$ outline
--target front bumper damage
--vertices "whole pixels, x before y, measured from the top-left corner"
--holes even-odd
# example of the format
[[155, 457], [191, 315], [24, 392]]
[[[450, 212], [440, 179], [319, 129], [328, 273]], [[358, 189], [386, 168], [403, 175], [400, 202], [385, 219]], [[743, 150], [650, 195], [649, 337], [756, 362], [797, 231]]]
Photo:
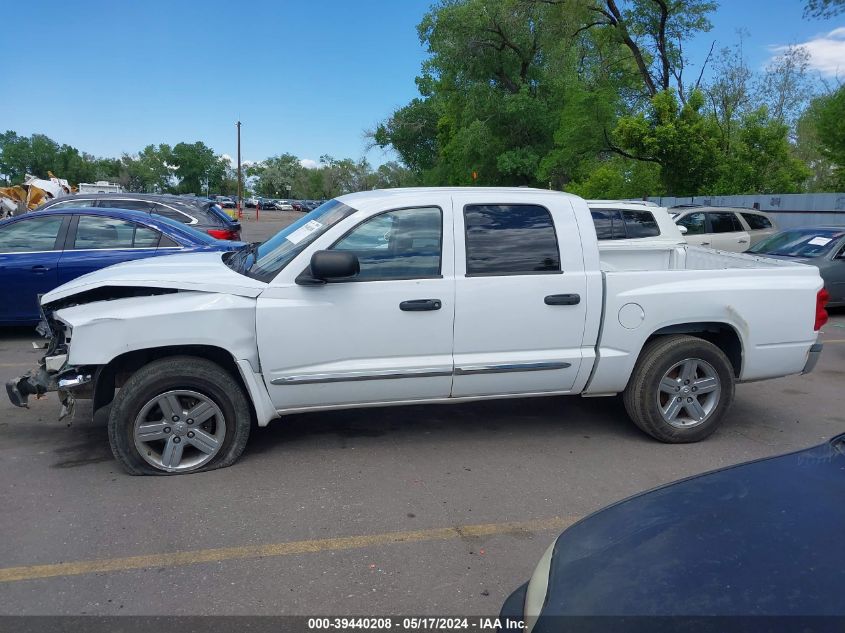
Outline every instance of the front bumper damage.
[[62, 328], [51, 328], [46, 318], [36, 330], [49, 339], [45, 355], [40, 359], [38, 367], [24, 374], [6, 382], [6, 392], [12, 404], [19, 407], [28, 408], [31, 395], [37, 399], [49, 392], [57, 391], [61, 405], [59, 420], [65, 419], [72, 420], [76, 398], [83, 399], [91, 398], [95, 373], [91, 368], [68, 366], [67, 361], [67, 339]]
[[49, 392], [56, 391], [62, 406], [58, 420], [67, 418], [72, 421], [76, 399], [90, 399], [93, 385], [93, 372], [86, 372], [84, 368], [66, 367], [60, 372], [52, 372], [48, 370], [45, 363], [37, 368], [6, 383], [6, 389], [9, 399], [15, 406], [28, 408], [29, 396], [39, 398]]

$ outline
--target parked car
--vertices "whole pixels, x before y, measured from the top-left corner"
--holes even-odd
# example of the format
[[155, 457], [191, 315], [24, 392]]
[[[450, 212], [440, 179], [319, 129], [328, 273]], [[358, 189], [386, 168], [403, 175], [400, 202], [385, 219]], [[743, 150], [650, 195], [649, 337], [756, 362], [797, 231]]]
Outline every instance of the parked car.
[[227, 240], [240, 240], [241, 224], [233, 219], [218, 205], [209, 199], [192, 196], [179, 196], [160, 194], [147, 194], [121, 193], [119, 194], [79, 194], [57, 198], [47, 202], [35, 210], [88, 207], [101, 208], [116, 208], [134, 210], [157, 214], [188, 225], [195, 229], [205, 232], [216, 239]]
[[778, 230], [773, 220], [763, 212], [751, 209], [722, 207], [698, 207], [687, 205], [670, 209], [670, 213], [676, 213], [673, 220], [681, 228], [687, 243], [733, 252], [744, 252], [751, 246], [773, 234]]
[[292, 201], [287, 199], [278, 199], [274, 200], [275, 210], [288, 211], [293, 211], [294, 209]]
[[256, 208], [258, 205], [258, 198], [254, 196], [248, 196], [250, 197], [245, 198], [244, 203], [245, 207], [250, 208]]
[[231, 209], [236, 208], [236, 201], [232, 197], [224, 196], [217, 196], [216, 201], [221, 207], [225, 209], [229, 208]]
[[[242, 453], [253, 419], [261, 426], [287, 413], [366, 406], [560, 394], [622, 395], [628, 415], [640, 429], [663, 443], [699, 442], [717, 430], [733, 400], [735, 384], [811, 371], [822, 350], [817, 334], [827, 318], [819, 270], [810, 266], [683, 245], [652, 246], [662, 257], [646, 266], [638, 256], [649, 248], [631, 244], [632, 261], [626, 269], [623, 251], [617, 252], [612, 270], [603, 264], [590, 211], [583, 199], [559, 192], [518, 188], [425, 188], [370, 191], [342, 196], [304, 216], [265, 242], [230, 254], [201, 253], [148, 262], [128, 263], [69, 283], [43, 296], [41, 304], [53, 336], [43, 363], [57, 371], [32, 372], [7, 383], [12, 402], [23, 407], [29, 395], [55, 389], [61, 380], [64, 403], [94, 395], [94, 411], [111, 403], [108, 434], [119, 463], [130, 473], [176, 473], [228, 466]], [[125, 287], [151, 296], [124, 297]]]
[[748, 252], [812, 265], [818, 268], [830, 297], [828, 307], [845, 307], [845, 227], [809, 227], [785, 230], [758, 243]]
[[845, 557], [845, 504], [841, 503], [845, 480], [845, 435], [841, 435], [820, 446], [725, 468], [672, 483], [616, 503], [589, 516], [564, 531], [543, 555], [529, 582], [521, 586], [504, 602], [500, 620], [524, 621], [524, 628], [510, 627], [528, 633], [559, 633], [562, 622], [597, 625], [573, 630], [646, 631], [737, 631], [744, 630], [809, 631], [840, 631], [845, 608], [842, 598], [843, 561]]
[[38, 296], [80, 276], [119, 262], [177, 253], [234, 250], [243, 247], [244, 243], [216, 240], [181, 223], [153, 214], [115, 209], [77, 208], [64, 207], [25, 214], [0, 223], [0, 325], [21, 325], [37, 323], [40, 319]]
[[309, 210], [303, 201], [295, 200], [289, 202], [291, 206], [293, 211], [300, 212], [308, 212]]

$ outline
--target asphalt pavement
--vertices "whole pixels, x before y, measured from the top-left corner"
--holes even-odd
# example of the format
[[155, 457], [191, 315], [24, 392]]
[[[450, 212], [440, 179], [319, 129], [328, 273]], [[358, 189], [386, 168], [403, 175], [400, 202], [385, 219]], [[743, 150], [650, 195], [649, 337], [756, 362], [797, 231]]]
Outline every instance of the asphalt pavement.
[[[841, 386], [845, 370], [845, 314], [839, 313], [824, 329], [825, 350], [814, 374], [738, 386], [735, 403], [723, 427], [710, 439], [693, 445], [663, 445], [643, 435], [629, 422], [619, 399], [542, 398], [462, 404], [367, 409], [294, 415], [255, 431], [240, 462], [228, 469], [180, 477], [129, 477], [119, 469], [111, 456], [103, 420], [90, 421], [91, 409], [83, 402], [71, 427], [56, 419], [59, 406], [54, 394], [33, 402], [27, 411], [0, 401], [0, 614], [140, 614], [151, 615], [284, 614], [288, 615], [495, 614], [510, 591], [526, 580], [549, 543], [567, 524], [612, 502], [672, 480], [727, 465], [811, 446], [845, 431]], [[34, 366], [41, 352], [33, 348], [31, 329], [0, 329], [0, 375], [4, 380]], [[243, 232], [248, 240], [264, 239], [299, 214], [267, 211], [257, 223], [248, 209]]]

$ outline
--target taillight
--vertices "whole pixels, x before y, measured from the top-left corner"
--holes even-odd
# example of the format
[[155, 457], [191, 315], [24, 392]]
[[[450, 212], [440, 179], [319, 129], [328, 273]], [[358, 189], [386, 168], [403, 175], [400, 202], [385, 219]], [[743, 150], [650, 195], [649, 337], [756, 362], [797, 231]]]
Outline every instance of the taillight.
[[235, 240], [240, 239], [236, 231], [229, 229], [208, 229], [207, 232], [208, 234], [216, 239], [225, 240]]
[[826, 305], [829, 300], [829, 294], [826, 289], [822, 288], [817, 294], [814, 331], [818, 331], [829, 321], [829, 316], [825, 308]]

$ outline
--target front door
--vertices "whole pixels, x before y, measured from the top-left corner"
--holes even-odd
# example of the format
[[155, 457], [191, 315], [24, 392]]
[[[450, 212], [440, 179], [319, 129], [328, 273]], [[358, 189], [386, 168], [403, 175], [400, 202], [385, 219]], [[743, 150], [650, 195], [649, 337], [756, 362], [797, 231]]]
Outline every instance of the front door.
[[11, 323], [33, 323], [40, 319], [38, 296], [51, 290], [58, 285], [57, 269], [68, 216], [57, 214], [45, 214], [40, 216], [34, 215], [0, 226], [0, 322]]
[[[349, 280], [318, 285], [299, 285], [291, 279], [299, 270], [281, 271], [290, 275], [291, 281], [272, 285], [258, 298], [257, 329], [262, 373], [276, 409], [283, 410], [436, 399], [449, 397], [452, 378], [452, 332], [455, 307], [452, 240], [442, 238], [452, 231], [451, 202], [445, 195], [440, 206], [395, 209], [367, 217], [329, 248], [354, 252], [360, 261], [360, 274]], [[288, 266], [303, 267], [301, 257]]]
[[581, 364], [587, 304], [587, 285], [578, 226], [570, 202], [563, 196], [548, 199], [547, 206], [536, 204], [487, 204], [476, 194], [462, 194], [453, 200], [456, 223], [456, 298], [453, 397], [511, 394], [566, 392], [572, 388]]

